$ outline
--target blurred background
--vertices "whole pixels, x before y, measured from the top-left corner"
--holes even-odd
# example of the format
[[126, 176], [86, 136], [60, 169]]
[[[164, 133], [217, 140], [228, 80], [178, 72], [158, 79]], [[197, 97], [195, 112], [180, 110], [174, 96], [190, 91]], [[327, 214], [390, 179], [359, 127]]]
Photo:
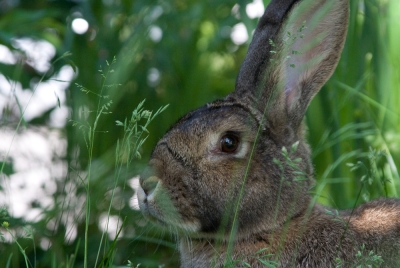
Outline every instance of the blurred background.
[[[174, 236], [146, 222], [138, 209], [135, 192], [140, 174], [156, 142], [175, 121], [189, 110], [226, 95], [234, 89], [235, 79], [257, 22], [269, 0], [51, 0], [0, 0], [0, 223], [7, 222], [0, 230], [0, 267], [111, 267], [133, 265], [143, 267], [178, 267], [179, 259]], [[307, 135], [312, 148], [318, 185], [314, 190], [319, 202], [338, 209], [349, 209], [360, 203], [382, 196], [399, 197], [400, 191], [400, 103], [400, 2], [396, 0], [352, 0], [350, 24], [346, 45], [336, 72], [313, 101], [306, 115]], [[116, 125], [117, 120], [123, 122], [144, 98], [144, 108], [155, 112], [160, 106], [171, 105], [147, 127], [150, 134], [139, 151], [141, 157], [130, 162], [119, 159], [118, 142], [124, 138], [124, 128]], [[98, 107], [107, 106], [107, 110], [96, 122]], [[94, 136], [89, 137], [92, 130], [96, 121]]]

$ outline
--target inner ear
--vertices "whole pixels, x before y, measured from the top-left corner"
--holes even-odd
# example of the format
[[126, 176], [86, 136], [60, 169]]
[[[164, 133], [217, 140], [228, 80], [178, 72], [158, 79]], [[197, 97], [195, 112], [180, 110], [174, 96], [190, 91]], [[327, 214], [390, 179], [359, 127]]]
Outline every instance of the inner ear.
[[286, 107], [287, 107], [289, 111], [291, 111], [295, 110], [295, 106], [300, 100], [301, 93], [301, 89], [299, 88], [294, 84], [290, 85], [288, 85], [284, 90], [285, 97], [286, 103]]
[[[276, 57], [271, 60], [273, 63], [269, 70], [274, 73], [273, 77], [277, 79], [274, 89], [281, 100], [280, 104], [285, 106], [274, 105], [274, 109], [278, 109], [281, 113], [285, 113], [290, 120], [293, 127], [298, 127], [302, 120], [310, 101], [332, 74], [338, 62], [345, 38], [347, 30], [348, 10], [348, 0], [323, 1], [305, 0], [299, 4], [295, 5], [289, 15], [276, 40]], [[274, 111], [275, 115], [278, 111]]]
[[306, 1], [300, 5], [297, 5], [290, 14], [288, 19], [281, 33], [281, 53], [280, 57], [284, 62], [281, 67], [280, 77], [284, 79], [284, 91], [287, 97], [286, 102], [289, 110], [295, 106], [294, 103], [299, 101], [302, 94], [302, 89], [304, 82], [311, 78], [315, 75], [322, 61], [327, 58], [331, 48], [325, 43], [329, 40], [328, 34], [332, 34], [326, 29], [330, 21], [334, 21], [330, 17], [336, 13], [331, 9], [334, 8], [334, 1], [326, 1], [324, 4], [319, 1]]

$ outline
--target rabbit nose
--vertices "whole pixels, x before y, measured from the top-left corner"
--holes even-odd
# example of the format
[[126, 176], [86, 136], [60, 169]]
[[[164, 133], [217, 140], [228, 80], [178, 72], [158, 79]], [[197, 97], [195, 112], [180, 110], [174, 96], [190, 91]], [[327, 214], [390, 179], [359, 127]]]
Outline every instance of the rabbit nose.
[[155, 176], [151, 176], [144, 180], [141, 184], [143, 190], [147, 197], [153, 193], [159, 182], [159, 178]]

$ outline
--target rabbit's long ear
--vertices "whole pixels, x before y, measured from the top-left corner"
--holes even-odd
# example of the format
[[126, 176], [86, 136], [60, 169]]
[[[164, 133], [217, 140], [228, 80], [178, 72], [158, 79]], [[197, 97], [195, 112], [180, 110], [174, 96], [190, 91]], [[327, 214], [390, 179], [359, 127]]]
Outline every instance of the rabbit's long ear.
[[272, 0], [258, 24], [247, 55], [241, 67], [233, 95], [240, 98], [250, 99], [257, 102], [256, 107], [263, 112], [267, 107], [266, 116], [276, 125], [285, 125], [297, 129], [312, 98], [329, 78], [337, 65], [344, 43], [347, 30], [349, 7], [348, 0]]

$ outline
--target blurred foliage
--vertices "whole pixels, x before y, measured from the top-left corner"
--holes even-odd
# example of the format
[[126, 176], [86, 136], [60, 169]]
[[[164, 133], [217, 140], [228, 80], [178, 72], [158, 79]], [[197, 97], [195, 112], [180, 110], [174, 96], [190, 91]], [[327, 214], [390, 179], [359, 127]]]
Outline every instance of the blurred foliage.
[[[233, 26], [240, 22], [244, 23], [250, 34], [255, 27], [258, 19], [250, 19], [246, 13], [246, 5], [252, 1], [220, 0], [216, 1], [182, 0], [91, 0], [87, 1], [1, 0], [0, 5], [0, 44], [7, 47], [18, 59], [15, 63], [0, 63], [0, 72], [11, 81], [19, 82], [26, 91], [32, 91], [43, 75], [45, 82], [59, 72], [66, 63], [78, 69], [66, 92], [71, 120], [93, 122], [95, 114], [86, 114], [81, 110], [95, 110], [99, 101], [97, 94], [84, 94], [76, 84], [95, 92], [101, 88], [102, 78], [98, 70], [106, 66], [106, 61], [116, 57], [115, 71], [108, 84], [122, 84], [118, 87], [108, 87], [104, 93], [113, 103], [109, 108], [112, 113], [102, 116], [94, 139], [90, 194], [91, 198], [89, 230], [89, 267], [94, 266], [102, 235], [98, 221], [107, 210], [115, 180], [114, 168], [116, 143], [123, 135], [123, 129], [116, 126], [115, 121], [129, 117], [139, 102], [146, 98], [146, 109], [155, 110], [169, 102], [170, 107], [149, 126], [150, 135], [141, 151], [142, 159], [127, 167], [121, 172], [117, 195], [126, 205], [113, 205], [109, 215], [116, 215], [126, 223], [115, 247], [114, 265], [140, 264], [144, 267], [178, 267], [179, 254], [172, 237], [145, 222], [140, 213], [127, 205], [134, 192], [126, 185], [126, 180], [140, 173], [155, 143], [176, 120], [190, 110], [225, 95], [233, 90], [237, 73], [247, 50], [247, 44], [237, 45], [232, 42], [230, 35]], [[332, 78], [316, 97], [309, 109], [306, 119], [310, 144], [313, 149], [317, 180], [324, 188], [320, 202], [338, 208], [351, 208], [356, 202], [362, 183], [364, 200], [386, 195], [398, 197], [400, 180], [395, 164], [400, 162], [400, 53], [397, 47], [400, 38], [399, 25], [400, 5], [397, 0], [353, 0], [351, 4], [351, 17], [347, 42], [338, 67]], [[50, 209], [43, 208], [44, 218], [34, 223], [18, 218], [8, 218], [9, 225], [16, 233], [33, 267], [83, 267], [84, 212], [78, 201], [67, 203], [68, 189], [72, 182], [76, 201], [87, 195], [80, 180], [88, 167], [89, 154], [81, 130], [69, 123], [59, 131], [67, 141], [67, 154], [60, 157], [68, 167], [68, 175], [57, 183], [57, 190], [53, 196], [55, 206]], [[24, 51], [17, 46], [15, 39], [45, 40], [55, 48], [53, 61], [69, 50], [73, 55], [67, 59], [58, 61], [45, 73], [37, 69]], [[0, 248], [0, 267], [22, 267], [25, 262], [15, 243], [1, 243]], [[20, 114], [4, 107], [0, 127], [16, 129]], [[366, 171], [361, 168], [353, 170], [345, 164], [360, 162], [369, 168], [373, 164], [377, 179], [369, 183], [360, 180]], [[23, 129], [34, 129], [38, 126], [46, 126], [54, 108], [24, 124]], [[71, 23], [76, 18], [83, 18], [90, 24], [86, 34], [79, 35], [72, 32]], [[64, 218], [69, 216], [77, 227], [77, 238], [69, 242]], [[11, 162], [0, 160], [8, 165], [3, 171], [2, 180], [14, 172]], [[22, 227], [29, 225], [35, 229], [33, 237], [26, 239]], [[385, 156], [376, 160], [368, 147], [386, 152]], [[113, 247], [111, 240], [100, 247], [101, 256], [106, 255], [107, 249]], [[44, 241], [51, 241], [51, 249], [45, 250], [40, 245]]]

